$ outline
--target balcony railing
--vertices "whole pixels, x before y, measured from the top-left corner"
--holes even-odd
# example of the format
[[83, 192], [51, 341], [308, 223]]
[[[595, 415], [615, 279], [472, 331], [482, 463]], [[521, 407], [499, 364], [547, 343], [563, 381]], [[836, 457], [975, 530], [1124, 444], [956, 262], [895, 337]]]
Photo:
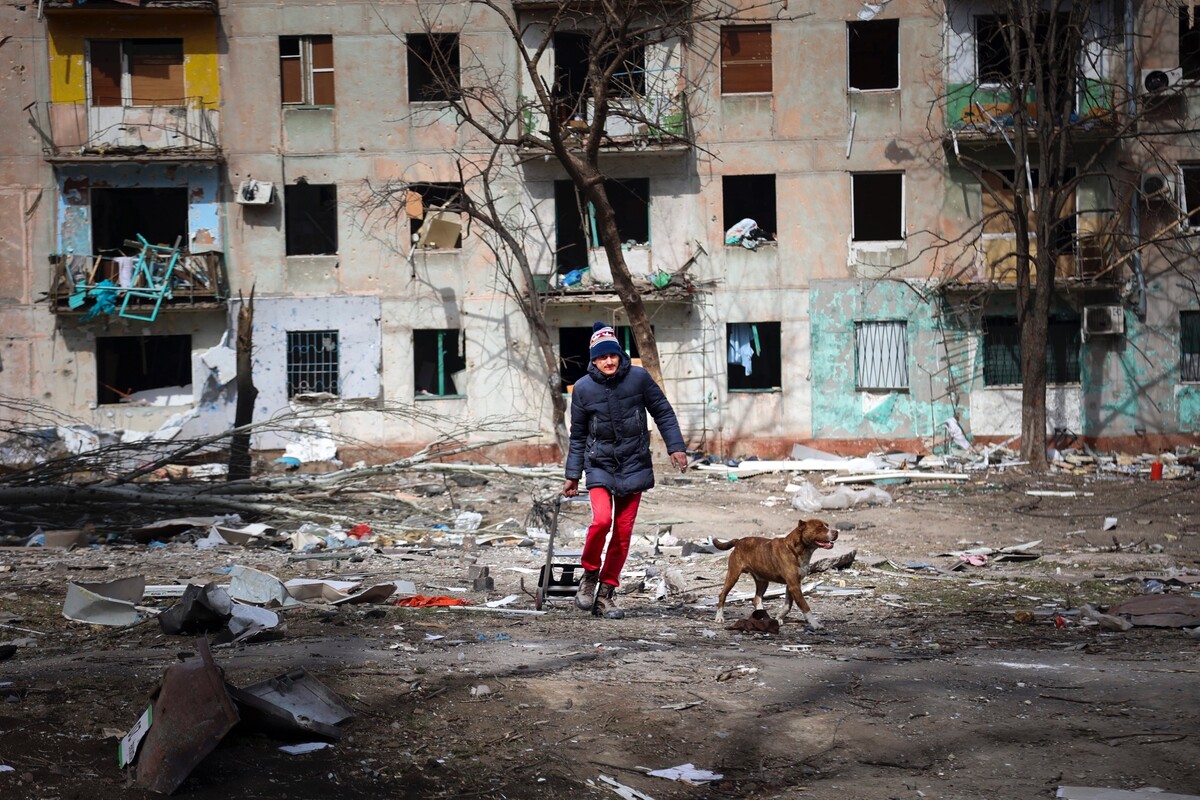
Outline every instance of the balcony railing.
[[[1025, 99], [1024, 110], [1019, 107], [1020, 99], [1014, 99], [1012, 91], [1006, 86], [968, 84], [950, 85], [945, 103], [947, 135], [964, 139], [1001, 137], [1015, 126], [1016, 111], [1023, 111], [1023, 118], [1030, 127], [1039, 125], [1036, 92], [1029, 92]], [[1095, 81], [1085, 83], [1076, 93], [1076, 111], [1060, 123], [1060, 127], [1070, 127], [1082, 133], [1103, 133], [1111, 128], [1115, 120], [1112, 86]]]
[[206, 106], [200, 98], [184, 98], [175, 105], [120, 106], [95, 106], [84, 103], [38, 103], [30, 108], [30, 122], [42, 138], [44, 152], [49, 160], [68, 161], [143, 158], [150, 160], [220, 160], [219, 113], [215, 107]]
[[[656, 151], [686, 149], [690, 140], [690, 129], [686, 95], [679, 93], [672, 96], [650, 94], [632, 97], [614, 97], [610, 99], [608, 112], [603, 123], [603, 147], [614, 149], [652, 150]], [[588, 135], [595, 120], [590, 101], [577, 109], [565, 100], [557, 111], [553, 123], [565, 129], [569, 137], [582, 141]], [[527, 111], [522, 130], [532, 136], [544, 136], [552, 122], [541, 109]]]
[[[1072, 251], [1059, 256], [1056, 261], [1055, 278], [1057, 284], [1065, 288], [1076, 286], [1109, 286], [1121, 283], [1127, 277], [1125, 262], [1116, 250], [1117, 237], [1110, 235], [1091, 235], [1077, 239]], [[984, 285], [991, 285], [999, 288], [1016, 286], [1017, 277], [1017, 262], [1013, 238], [1009, 236], [983, 237], [978, 243], [972, 268], [958, 275], [951, 283], [966, 287]], [[1031, 271], [1031, 283], [1037, 283], [1036, 266]], [[1036, 244], [1032, 242], [1030, 256], [1036, 256]]]
[[141, 9], [218, 12], [218, 0], [44, 0], [44, 10], [49, 13], [54, 13], [74, 10], [93, 11], [119, 10], [125, 12], [132, 10]]
[[[229, 293], [223, 254], [214, 252], [192, 254], [182, 250], [167, 273], [160, 265], [149, 264], [147, 270], [140, 271], [134, 257], [124, 262], [108, 256], [57, 254], [50, 256], [51, 280], [48, 297], [51, 313], [78, 313], [89, 317], [104, 313], [151, 321], [157, 316], [158, 309], [221, 308]], [[158, 248], [168, 252], [172, 248]]]

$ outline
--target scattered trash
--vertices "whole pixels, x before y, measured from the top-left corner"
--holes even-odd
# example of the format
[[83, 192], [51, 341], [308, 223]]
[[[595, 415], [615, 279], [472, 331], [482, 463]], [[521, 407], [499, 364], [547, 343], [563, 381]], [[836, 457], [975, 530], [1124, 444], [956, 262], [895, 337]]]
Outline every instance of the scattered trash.
[[759, 671], [757, 667], [750, 667], [743, 665], [739, 666], [719, 672], [716, 677], [717, 682], [721, 682], [736, 678], [743, 677], [755, 674]]
[[629, 786], [622, 784], [610, 777], [601, 774], [598, 779], [606, 785], [620, 797], [624, 800], [655, 800], [654, 798]]
[[492, 694], [491, 688], [486, 684], [481, 684], [470, 687], [470, 695], [473, 697], [483, 697]]
[[1118, 518], [1114, 517], [1106, 517], [1103, 524], [1103, 530], [1108, 531], [1116, 528], [1118, 523]]
[[780, 626], [779, 621], [771, 617], [765, 609], [757, 609], [751, 612], [750, 617], [738, 620], [725, 629], [751, 633], [760, 632], [771, 634], [778, 634]]
[[292, 755], [300, 755], [332, 747], [333, 745], [327, 742], [311, 742], [301, 744], [281, 746], [279, 749], [283, 752]]
[[170, 635], [208, 633], [224, 628], [232, 616], [233, 602], [228, 593], [213, 582], [203, 586], [193, 585], [187, 586], [179, 602], [158, 615], [158, 622], [164, 634]]
[[394, 601], [393, 605], [404, 607], [422, 608], [430, 607], [469, 606], [469, 602], [463, 599], [446, 596], [424, 596], [420, 594]]
[[455, 519], [454, 529], [460, 531], [474, 531], [479, 529], [482, 522], [482, 515], [476, 512], [464, 511], [459, 513]]
[[227, 690], [240, 709], [243, 722], [252, 728], [274, 735], [293, 737], [298, 735], [317, 736], [332, 741], [338, 741], [343, 733], [341, 725], [353, 718], [354, 712], [344, 701], [303, 668], [296, 668], [282, 675], [240, 689], [227, 685]]
[[145, 614], [135, 605], [142, 599], [145, 582], [144, 576], [133, 576], [112, 581], [96, 583], [69, 582], [63, 609], [63, 616], [73, 621], [112, 626], [123, 626], [135, 624], [143, 618]]
[[692, 785], [698, 785], [722, 779], [723, 774], [697, 769], [691, 762], [674, 767], [649, 771], [648, 775], [686, 783]]
[[1132, 625], [1140, 627], [1168, 627], [1175, 628], [1200, 626], [1200, 597], [1177, 594], [1151, 594], [1132, 598], [1107, 608], [1108, 615], [1128, 617]]

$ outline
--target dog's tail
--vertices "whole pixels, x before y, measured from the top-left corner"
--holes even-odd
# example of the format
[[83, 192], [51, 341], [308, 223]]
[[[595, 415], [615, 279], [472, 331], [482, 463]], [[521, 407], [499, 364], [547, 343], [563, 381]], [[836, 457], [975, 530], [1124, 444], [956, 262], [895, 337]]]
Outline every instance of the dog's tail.
[[712, 540], [713, 546], [719, 550], [728, 550], [733, 548], [736, 544], [736, 540], [730, 540], [724, 541], [714, 538]]

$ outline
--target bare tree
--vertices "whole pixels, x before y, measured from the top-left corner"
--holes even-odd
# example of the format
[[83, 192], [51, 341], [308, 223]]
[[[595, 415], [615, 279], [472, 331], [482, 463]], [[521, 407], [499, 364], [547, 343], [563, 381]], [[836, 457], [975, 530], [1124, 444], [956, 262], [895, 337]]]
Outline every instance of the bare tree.
[[[601, 157], [618, 139], [616, 128], [631, 132], [637, 147], [648, 142], [696, 146], [686, 113], [689, 82], [682, 62], [689, 33], [698, 27], [783, 16], [787, 0], [757, 0], [736, 4], [718, 0], [685, 3], [678, 0], [562, 0], [504, 3], [493, 0], [472, 0], [472, 6], [485, 10], [506, 33], [516, 55], [516, 64], [497, 65], [447, 48], [431, 47], [425, 63], [436, 85], [431, 97], [453, 109], [464, 127], [485, 144], [528, 159], [549, 157], [558, 163], [579, 194], [612, 273], [614, 287], [629, 320], [644, 366], [659, 383], [662, 378], [658, 351], [648, 315], [624, 256], [607, 163]], [[556, 49], [563, 41], [566, 36], [579, 57], [577, 74], [567, 74], [556, 62]], [[649, 52], [670, 52], [672, 64], [648, 69], [645, 58]], [[439, 19], [438, 9], [454, 0], [424, 4], [422, 11], [427, 21]]]
[[[1105, 0], [947, 0], [944, 6], [948, 39], [947, 86], [931, 114], [947, 147], [951, 165], [963, 169], [980, 183], [982, 210], [974, 225], [941, 244], [962, 254], [949, 260], [946, 281], [974, 283], [987, 290], [1012, 284], [1019, 339], [1019, 373], [1022, 390], [1021, 457], [1035, 469], [1046, 469], [1048, 348], [1051, 321], [1063, 277], [1111, 281], [1127, 265], [1135, 275], [1132, 293], [1126, 298], [1144, 320], [1145, 288], [1140, 256], [1148, 248], [1176, 240], [1177, 228], [1169, 223], [1149, 236], [1140, 235], [1140, 165], [1160, 159], [1158, 137], [1184, 132], [1177, 126], [1168, 131], [1148, 126], [1153, 103], [1138, 104], [1133, 33], [1132, 5]], [[1085, 209], [1076, 205], [1081, 188], [1102, 186]]]

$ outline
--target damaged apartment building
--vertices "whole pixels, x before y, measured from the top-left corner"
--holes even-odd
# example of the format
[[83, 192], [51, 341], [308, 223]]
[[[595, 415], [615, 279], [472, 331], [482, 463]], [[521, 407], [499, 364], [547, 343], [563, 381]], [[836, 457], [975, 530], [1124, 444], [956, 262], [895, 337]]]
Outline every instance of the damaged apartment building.
[[[586, 9], [588, 3], [517, 0], [500, 6], [518, 25], [511, 31], [497, 12], [470, 2], [166, 0], [35, 0], [4, 4], [0, 100], [7, 124], [0, 151], [0, 395], [34, 400], [99, 430], [208, 432], [230, 426], [236, 397], [230, 379], [238, 307], [253, 293], [255, 420], [303, 409], [350, 407], [360, 412], [330, 417], [333, 433], [370, 446], [413, 449], [447, 426], [424, 414], [386, 415], [383, 407], [409, 407], [447, 421], [504, 418], [538, 435], [521, 455], [554, 457], [548, 376], [528, 324], [501, 275], [505, 261], [459, 208], [468, 163], [489, 156], [488, 145], [454, 114], [430, 63], [461, 77], [493, 75], [497, 104], [537, 95], [536, 79], [554, 95], [552, 110], [525, 114], [516, 124], [529, 131], [604, 125], [601, 162], [629, 270], [638, 281], [659, 348], [666, 391], [693, 448], [774, 457], [807, 440], [839, 447], [935, 438], [952, 417], [972, 436], [1006, 438], [1021, 430], [1021, 370], [1011, 255], [1016, 229], [989, 216], [1012, 190], [1011, 116], [1013, 99], [1002, 81], [1001, 3], [914, 0], [757, 4], [630, 52], [612, 84], [613, 108], [635, 107], [646, 124], [592, 119], [587, 80], [588, 20], [554, 26], [556, 8]], [[1085, 29], [1087, 60], [1079, 69], [1075, 115], [1095, 121], [1096, 136], [1077, 139], [1081, 176], [1064, 223], [1047, 351], [1049, 427], [1099, 439], [1192, 433], [1200, 416], [1200, 309], [1192, 244], [1200, 226], [1200, 152], [1185, 132], [1199, 114], [1200, 36], [1191, 5], [1166, 2], [1095, 2]], [[592, 321], [610, 321], [637, 356], [592, 210], [554, 157], [504, 152], [495, 192], [525, 212], [524, 240], [566, 388], [583, 373]], [[1104, 139], [1106, 124], [1152, 108], [1117, 146]], [[256, 448], [283, 448], [286, 434], [259, 433]], [[395, 205], [373, 203], [387, 186], [403, 187]], [[990, 180], [962, 167], [964, 158], [993, 167]], [[542, 54], [532, 75], [519, 69], [521, 55]], [[661, 4], [676, 14], [697, 3]]]

